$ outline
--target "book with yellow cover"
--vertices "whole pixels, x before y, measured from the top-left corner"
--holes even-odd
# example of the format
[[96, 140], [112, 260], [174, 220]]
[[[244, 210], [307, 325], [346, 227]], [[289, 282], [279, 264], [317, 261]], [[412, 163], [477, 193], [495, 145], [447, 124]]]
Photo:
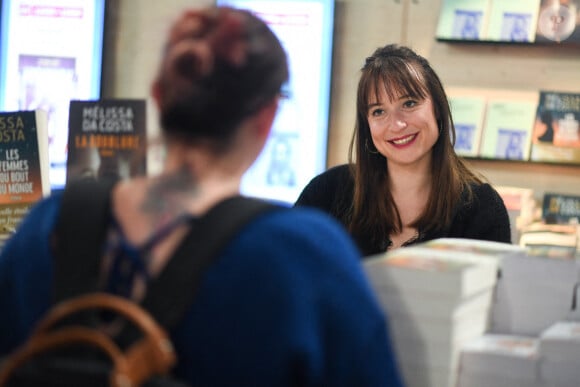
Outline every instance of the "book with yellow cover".
[[450, 94], [449, 99], [456, 135], [454, 148], [457, 154], [461, 156], [476, 157], [479, 153], [480, 143], [486, 104], [486, 98], [480, 95], [456, 94]]
[[531, 43], [535, 41], [536, 33], [536, 29], [540, 4], [540, 0], [512, 0], [508, 1], [502, 0], [493, 0], [491, 5], [486, 40], [520, 43]]
[[505, 98], [501, 98], [488, 99], [485, 122], [482, 135], [482, 141], [480, 153], [481, 157], [494, 159], [517, 160], [521, 160], [525, 161], [529, 160], [532, 137], [532, 132], [537, 104], [537, 97], [532, 100]]
[[442, 2], [436, 34], [437, 39], [477, 41], [484, 40], [486, 33], [486, 29], [488, 22], [491, 0], [445, 0]]

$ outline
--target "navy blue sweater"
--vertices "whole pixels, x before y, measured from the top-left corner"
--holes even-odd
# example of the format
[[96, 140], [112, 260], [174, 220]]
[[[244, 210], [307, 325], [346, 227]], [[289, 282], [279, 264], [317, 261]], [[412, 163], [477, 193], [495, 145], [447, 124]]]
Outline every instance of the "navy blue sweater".
[[[295, 209], [288, 211], [273, 211], [258, 217], [241, 231], [204, 275], [194, 303], [182, 322], [170, 333], [178, 354], [177, 374], [193, 385], [216, 386], [400, 386], [401, 382], [389, 339], [386, 320], [363, 273], [356, 247], [340, 225], [323, 213], [307, 209]], [[52, 256], [49, 246], [49, 240], [60, 206], [60, 200], [58, 193], [36, 205], [0, 255], [0, 343], [0, 356], [4, 355], [23, 342], [37, 321], [49, 306], [52, 281]]]

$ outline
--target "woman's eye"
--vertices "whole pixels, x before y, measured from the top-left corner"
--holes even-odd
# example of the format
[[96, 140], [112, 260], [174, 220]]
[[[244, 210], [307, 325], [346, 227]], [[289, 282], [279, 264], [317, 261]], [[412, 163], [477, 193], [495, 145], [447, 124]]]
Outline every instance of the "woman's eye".
[[403, 106], [407, 108], [411, 108], [417, 105], [417, 101], [413, 100], [408, 100], [404, 102]]
[[382, 115], [384, 112], [384, 110], [382, 109], [374, 109], [372, 110], [371, 111], [371, 116], [375, 116], [374, 117]]

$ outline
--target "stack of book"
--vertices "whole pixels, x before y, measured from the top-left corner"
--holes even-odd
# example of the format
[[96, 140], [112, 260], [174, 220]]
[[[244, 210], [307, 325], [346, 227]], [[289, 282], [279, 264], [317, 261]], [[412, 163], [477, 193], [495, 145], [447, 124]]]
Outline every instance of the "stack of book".
[[467, 343], [462, 347], [457, 387], [543, 387], [538, 376], [538, 366], [539, 362], [538, 347], [538, 339], [524, 336], [486, 334]]
[[526, 335], [536, 337], [555, 322], [567, 318], [571, 312], [575, 287], [579, 277], [578, 263], [576, 259], [569, 259], [553, 258], [542, 255], [536, 256], [528, 254], [525, 255], [513, 255], [502, 259], [500, 266], [501, 275], [497, 284], [492, 311], [490, 332], [503, 334]]
[[[456, 382], [457, 368], [460, 350], [463, 344], [482, 335], [486, 331], [493, 292], [497, 277], [499, 261], [495, 255], [483, 253], [488, 242], [464, 240], [438, 240], [396, 250], [365, 259], [365, 270], [381, 304], [388, 316], [391, 335], [406, 386], [454, 386]], [[509, 249], [517, 247], [504, 244]]]
[[508, 212], [511, 230], [511, 239], [512, 243], [518, 243], [523, 229], [541, 217], [541, 210], [538, 206], [534, 197], [534, 190], [530, 188], [507, 186], [496, 186], [494, 187], [501, 197]]
[[541, 358], [540, 371], [540, 377], [545, 386], [562, 387], [575, 387], [579, 385], [580, 381], [580, 321], [558, 321], [552, 325], [541, 334], [539, 340], [539, 354]]
[[556, 258], [575, 258], [578, 253], [580, 228], [577, 224], [548, 224], [541, 222], [535, 222], [528, 225], [522, 229], [519, 241], [520, 246], [525, 247], [530, 255], [543, 255]]

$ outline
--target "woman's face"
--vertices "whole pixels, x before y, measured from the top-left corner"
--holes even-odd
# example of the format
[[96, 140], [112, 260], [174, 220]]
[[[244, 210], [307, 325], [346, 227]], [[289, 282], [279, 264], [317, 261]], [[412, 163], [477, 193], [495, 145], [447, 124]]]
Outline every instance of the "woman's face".
[[399, 95], [393, 100], [389, 100], [384, 88], [380, 88], [380, 94], [375, 97], [374, 93], [370, 96], [367, 117], [373, 142], [377, 150], [386, 157], [389, 165], [395, 164], [407, 166], [421, 164], [430, 165], [432, 149], [438, 138], [439, 131], [431, 99], [418, 100], [405, 95]]

